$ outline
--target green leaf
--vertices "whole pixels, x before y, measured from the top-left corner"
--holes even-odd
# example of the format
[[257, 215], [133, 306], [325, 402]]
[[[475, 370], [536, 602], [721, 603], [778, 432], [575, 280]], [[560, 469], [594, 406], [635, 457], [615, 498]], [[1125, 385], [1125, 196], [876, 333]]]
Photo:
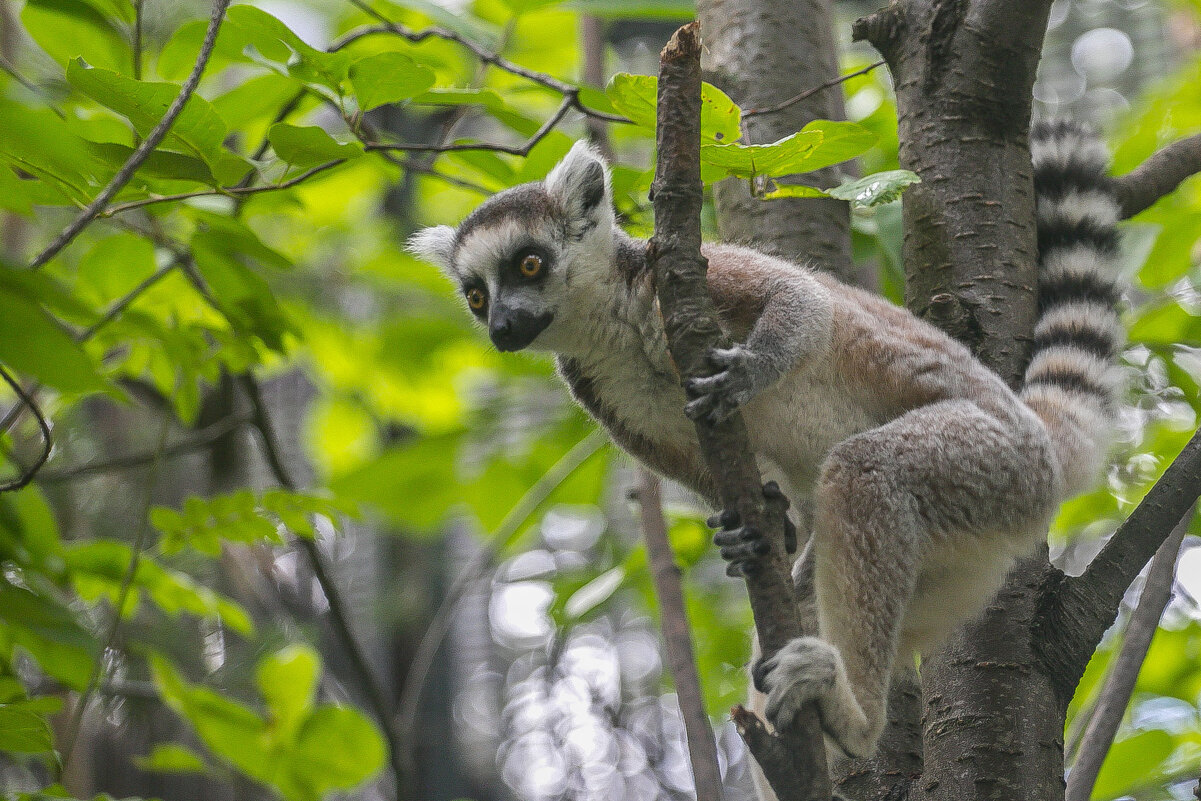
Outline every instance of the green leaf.
[[394, 103], [414, 97], [430, 89], [435, 84], [435, 74], [430, 68], [418, 64], [407, 55], [397, 52], [384, 52], [358, 60], [350, 66], [349, 77], [359, 104], [360, 110], [367, 111], [388, 103]]
[[53, 750], [53, 738], [48, 723], [44, 717], [18, 704], [0, 704], [0, 751], [23, 753], [45, 753]]
[[822, 136], [819, 146], [809, 155], [804, 166], [804, 171], [812, 171], [843, 162], [861, 155], [876, 144], [878, 137], [874, 132], [856, 123], [843, 121], [813, 120], [802, 128], [802, 133], [818, 133]]
[[43, 383], [64, 391], [85, 393], [103, 390], [107, 387], [91, 359], [75, 341], [32, 299], [28, 297], [16, 278], [0, 267], [0, 316], [9, 334], [0, 338], [0, 361], [19, 371], [35, 377]]
[[[606, 90], [614, 108], [637, 125], [654, 130], [656, 123], [657, 77], [624, 73], [617, 73], [610, 81]], [[703, 83], [701, 93], [701, 142], [736, 142], [741, 136], [741, 110], [724, 92], [708, 83]]]
[[327, 53], [313, 48], [304, 42], [282, 22], [267, 12], [250, 5], [236, 5], [229, 9], [225, 24], [230, 30], [231, 35], [237, 35], [241, 44], [252, 46], [266, 59], [284, 66], [288, 74], [307, 83], [319, 84], [340, 94], [340, 84], [347, 76], [350, 56], [344, 52]]
[[831, 197], [829, 193], [815, 187], [797, 184], [780, 184], [776, 189], [766, 192], [760, 198], [764, 200], [770, 200], [786, 198], [812, 198]]
[[[215, 177], [210, 166], [202, 160], [178, 153], [162, 150], [155, 150], [147, 159], [135, 174], [134, 182], [136, 186], [138, 178], [148, 178], [194, 182], [214, 187], [220, 184]], [[97, 159], [107, 167], [110, 174], [115, 174], [128, 160], [135, 150], [131, 147], [115, 143], [97, 143], [89, 142], [86, 147]]]
[[[73, 86], [99, 103], [128, 118], [140, 135], [145, 136], [158, 124], [180, 91], [180, 87], [174, 84], [134, 80], [112, 71], [90, 67], [78, 59], [68, 64], [67, 79]], [[187, 153], [205, 162], [219, 178], [225, 178], [219, 170], [226, 155], [222, 145], [227, 132], [226, 125], [209, 102], [195, 94], [190, 97], [163, 142], [163, 146]]]
[[256, 673], [256, 680], [271, 713], [271, 720], [281, 739], [288, 741], [292, 739], [301, 723], [309, 714], [312, 709], [320, 673], [320, 662], [315, 650], [305, 645], [293, 645], [267, 656], [259, 662]]
[[173, 774], [207, 774], [210, 769], [201, 756], [181, 745], [174, 743], [157, 743], [148, 756], [134, 756], [132, 761], [140, 770]]
[[[30, 109], [17, 103], [0, 99], [0, 155], [11, 165], [40, 179], [63, 194], [63, 202], [85, 204], [92, 198], [98, 166], [81, 138], [63, 121], [48, 109]], [[22, 184], [39, 183], [26, 181]]]
[[724, 169], [728, 174], [742, 178], [750, 178], [760, 175], [775, 177], [809, 171], [808, 164], [822, 141], [822, 135], [815, 131], [802, 131], [767, 145], [717, 144], [701, 144], [701, 161]]
[[315, 711], [302, 725], [297, 737], [296, 749], [288, 761], [289, 770], [300, 784], [312, 789], [314, 799], [332, 790], [349, 790], [371, 777], [385, 765], [386, 746], [377, 728], [357, 710], [345, 707], [323, 706]]
[[96, 5], [78, 0], [28, 0], [20, 14], [26, 31], [55, 61], [65, 66], [72, 60], [80, 57], [99, 67], [114, 70], [129, 70], [132, 65], [132, 54], [125, 38], [108, 14], [98, 11]]
[[828, 191], [829, 196], [850, 202], [852, 206], [864, 208], [883, 204], [898, 200], [907, 186], [920, 182], [920, 178], [913, 172], [906, 170], [890, 170], [869, 175], [857, 180], [847, 182]]
[[570, 0], [563, 7], [585, 14], [622, 19], [658, 19], [688, 21], [696, 15], [695, 0]]
[[270, 128], [269, 139], [277, 155], [283, 160], [299, 168], [307, 168], [334, 160], [353, 158], [363, 153], [362, 147], [357, 143], [338, 143], [328, 133], [316, 126], [302, 127], [294, 126], [287, 123], [277, 123]]
[[1111, 747], [1096, 781], [1091, 798], [1101, 801], [1126, 795], [1126, 791], [1146, 784], [1146, 780], [1172, 754], [1174, 743], [1172, 736], [1163, 730], [1152, 730], [1139, 733], [1117, 742]]

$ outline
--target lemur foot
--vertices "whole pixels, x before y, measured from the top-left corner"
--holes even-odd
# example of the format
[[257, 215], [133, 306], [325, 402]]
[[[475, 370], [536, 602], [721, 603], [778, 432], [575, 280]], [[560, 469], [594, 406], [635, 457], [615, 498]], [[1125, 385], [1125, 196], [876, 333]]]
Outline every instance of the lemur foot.
[[689, 379], [684, 386], [692, 398], [685, 406], [685, 413], [692, 420], [705, 420], [711, 424], [715, 424], [729, 417], [755, 395], [758, 388], [755, 380], [757, 372], [754, 363], [755, 355], [743, 346], [737, 344], [727, 349], [713, 348], [707, 358], [715, 371], [711, 376]]
[[797, 715], [806, 704], [813, 702], [818, 705], [823, 729], [829, 740], [848, 757], [868, 756], [873, 752], [878, 733], [872, 734], [865, 718], [848, 685], [840, 654], [835, 647], [819, 638], [806, 636], [793, 639], [772, 657], [758, 662], [752, 669], [752, 678], [756, 689], [767, 695], [765, 714], [777, 730], [791, 725]]
[[[711, 528], [722, 527], [714, 537], [713, 542], [719, 546], [721, 555], [727, 562], [727, 575], [738, 577], [754, 572], [757, 567], [758, 559], [769, 552], [770, 546], [756, 527], [741, 525], [741, 518], [737, 510], [725, 510], [719, 514], [710, 517], [707, 522]], [[763, 495], [768, 506], [774, 506], [784, 521], [784, 535], [786, 550], [791, 554], [797, 549], [797, 534], [795, 526], [786, 514], [790, 504], [775, 481], [769, 481], [763, 487]]]

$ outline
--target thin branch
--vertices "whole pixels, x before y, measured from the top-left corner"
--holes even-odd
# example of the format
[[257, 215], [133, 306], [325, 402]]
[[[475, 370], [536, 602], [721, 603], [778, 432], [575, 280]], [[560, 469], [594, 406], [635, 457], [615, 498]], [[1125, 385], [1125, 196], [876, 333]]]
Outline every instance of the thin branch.
[[883, 59], [861, 69], [838, 77], [817, 86], [804, 91], [790, 98], [770, 106], [745, 110], [741, 114], [743, 119], [751, 117], [779, 112], [807, 99], [817, 93], [840, 84], [852, 78], [867, 74], [886, 63]]
[[213, 0], [213, 9], [204, 40], [192, 70], [182, 87], [162, 118], [105, 187], [81, 212], [54, 241], [35, 257], [30, 266], [32, 270], [41, 267], [71, 242], [85, 227], [91, 223], [110, 201], [132, 178], [134, 174], [164, 139], [196, 88], [215, 46], [216, 38], [230, 0]]
[[[706, 262], [701, 253], [700, 214], [703, 200], [699, 160], [701, 92], [699, 24], [693, 23], [678, 30], [661, 53], [657, 111], [657, 168], [653, 185], [655, 232], [648, 249], [669, 349], [682, 381], [712, 372], [707, 358], [713, 347], [723, 345], [724, 335], [718, 324], [705, 277]], [[699, 444], [724, 509], [738, 512], [740, 525], [760, 531], [768, 551], [743, 570], [764, 657], [768, 658], [793, 638], [803, 635], [784, 539], [785, 519], [783, 503], [766, 503], [760, 475], [741, 414], [737, 413], [715, 426], [701, 419], [695, 423]], [[793, 801], [831, 798], [823, 738], [815, 707], [811, 703], [780, 733], [792, 755], [792, 774], [784, 784], [806, 788], [800, 795], [784, 796], [779, 785], [776, 793]], [[767, 776], [772, 783], [782, 781], [780, 777]]]
[[1173, 191], [1185, 179], [1201, 171], [1201, 134], [1196, 134], [1166, 146], [1144, 161], [1139, 167], [1123, 176], [1114, 179], [1117, 194], [1122, 206], [1123, 218], [1129, 218], [1148, 208], [1160, 199]]
[[[56, 471], [43, 472], [36, 477], [40, 484], [55, 484], [68, 482], [86, 476], [135, 468], [150, 463], [161, 456], [157, 451], [147, 451], [114, 458], [88, 463]], [[222, 438], [250, 422], [250, 418], [244, 415], [235, 415], [223, 419], [201, 429], [162, 450], [161, 458], [166, 459], [206, 449]]]
[[82, 724], [82, 719], [92, 695], [96, 692], [105, 671], [106, 655], [114, 646], [126, 605], [140, 566], [149, 531], [149, 517], [157, 482], [160, 459], [170, 427], [171, 415], [163, 414], [156, 447], [156, 458], [151, 462], [149, 478], [146, 482], [138, 527], [130, 552], [130, 560], [123, 576], [113, 609], [113, 616], [103, 641], [103, 647], [97, 655], [87, 683], [75, 707], [61, 746], [62, 756], [60, 775], [66, 774]]
[[413, 747], [415, 743], [416, 721], [422, 691], [438, 650], [448, 631], [459, 602], [470, 587], [481, 578], [507, 542], [560, 485], [572, 475], [608, 441], [605, 431], [596, 429], [574, 446], [526, 491], [489, 537], [487, 543], [470, 558], [442, 599], [430, 622], [407, 672], [398, 707], [403, 759], [406, 767], [412, 766]]
[[1050, 572], [1046, 586], [1042, 590], [1038, 615], [1033, 624], [1033, 642], [1056, 685], [1063, 703], [1070, 698], [1088, 660], [1111, 623], [1125, 591], [1162, 544], [1176, 524], [1193, 505], [1201, 492], [1201, 430], [1198, 430], [1144, 498], [1080, 576], [1068, 577], [1057, 571]]
[[[345, 604], [337, 585], [326, 569], [323, 558], [315, 540], [297, 536], [296, 540], [306, 555], [313, 573], [327, 600], [331, 622], [364, 691], [388, 744], [391, 763], [397, 783], [401, 782], [404, 775], [400, 754], [400, 744], [383, 690], [370, 666], [368, 658], [351, 627]], [[277, 482], [288, 491], [297, 491], [298, 486], [284, 463], [274, 432], [269, 413], [258, 384], [253, 376], [248, 373], [238, 376], [252, 407], [252, 423], [258, 431], [267, 463]]]
[[1086, 729], [1075, 761], [1068, 776], [1065, 801], [1089, 801], [1097, 778], [1128, 706], [1136, 681], [1165, 608], [1171, 596], [1176, 564], [1182, 542], [1196, 509], [1192, 507], [1184, 516], [1158, 550], [1150, 565], [1141, 595], [1128, 623], [1123, 643], [1103, 687]]
[[526, 157], [535, 146], [551, 133], [573, 107], [571, 99], [565, 96], [556, 111], [523, 145], [517, 146], [483, 143], [422, 144], [366, 142], [364, 147], [369, 151], [392, 151], [438, 153], [465, 151], [481, 151], [498, 152], [521, 157]]
[[347, 159], [337, 159], [313, 167], [298, 175], [281, 183], [256, 186], [245, 186], [241, 185], [167, 195], [157, 196], [112, 206], [100, 211], [98, 216], [109, 217], [130, 210], [165, 202], [172, 202], [207, 196], [246, 196], [255, 194], [289, 189], [321, 173], [343, 164]]
[[436, 26], [417, 31], [389, 19], [363, 2], [352, 0], [353, 4], [377, 20], [379, 24], [348, 33], [334, 42], [330, 49], [341, 49], [364, 37], [381, 34], [397, 35], [412, 43], [419, 43], [432, 37], [457, 43], [471, 52], [482, 62], [551, 90], [560, 94], [570, 101], [571, 107], [591, 117], [617, 123], [629, 123], [628, 118], [594, 109], [584, 104], [580, 98], [581, 87], [540, 72], [523, 67], [451, 30]]
[[7, 370], [0, 366], [0, 375], [18, 397], [20, 403], [16, 408], [28, 408], [37, 420], [43, 444], [42, 451], [34, 464], [22, 470], [21, 474], [16, 478], [0, 485], [0, 492], [13, 491], [21, 489], [30, 483], [49, 457], [53, 446], [52, 436], [50, 426], [32, 394], [27, 392]]
[[157, 270], [142, 281], [128, 293], [113, 304], [99, 320], [80, 332], [75, 337], [75, 342], [81, 343], [90, 339], [101, 329], [117, 318], [139, 297], [183, 263], [183, 259], [176, 254], [170, 262]]
[[25, 88], [32, 92], [41, 96], [46, 102], [46, 106], [61, 119], [67, 119], [64, 111], [52, 102], [52, 95], [47, 91], [22, 75], [4, 54], [0, 54], [0, 70], [6, 73]]
[[658, 477], [645, 468], [640, 468], [637, 496], [640, 505], [642, 526], [660, 611], [661, 627], [668, 664], [675, 685], [678, 702], [684, 725], [696, 792], [696, 801], [719, 801], [722, 797], [722, 783], [713, 731], [705, 711], [678, 567], [669, 540], [662, 504], [661, 486]]

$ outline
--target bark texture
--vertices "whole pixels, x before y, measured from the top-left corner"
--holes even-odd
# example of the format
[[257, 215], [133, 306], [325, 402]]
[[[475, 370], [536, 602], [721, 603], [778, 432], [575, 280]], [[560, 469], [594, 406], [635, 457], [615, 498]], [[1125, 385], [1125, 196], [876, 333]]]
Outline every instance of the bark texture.
[[[657, 174], [653, 185], [655, 233], [647, 248], [669, 347], [682, 381], [711, 372], [707, 356], [713, 347], [728, 345], [718, 323], [705, 278], [707, 263], [701, 253], [700, 215], [704, 196], [700, 174], [700, 27], [694, 22], [678, 30], [661, 53], [658, 92], [657, 144]], [[696, 428], [701, 448], [725, 510], [737, 510], [743, 526], [759, 528], [769, 549], [745, 576], [763, 655], [769, 656], [802, 632], [784, 539], [784, 508], [779, 504], [765, 504], [760, 475], [740, 413], [714, 426], [698, 421]], [[809, 706], [782, 735], [792, 759], [790, 763], [779, 763], [783, 773], [766, 773], [774, 788], [789, 787], [788, 801], [823, 801], [830, 796], [822, 734], [815, 707]], [[763, 767], [776, 767], [774, 760]]]
[[[888, 61], [897, 91], [901, 165], [918, 173], [923, 183], [908, 189], [902, 203], [908, 308], [965, 342], [985, 363], [1015, 385], [1026, 363], [1037, 303], [1034, 201], [1028, 139], [1032, 88], [1050, 4], [1044, 0], [1022, 3], [912, 0], [895, 4], [855, 24], [854, 36], [870, 41]], [[922, 679], [925, 703], [924, 773], [908, 795], [910, 799], [1062, 799], [1063, 716], [1050, 699], [1053, 683], [1040, 664], [1031, 641], [1031, 627], [1047, 563], [1045, 553], [1025, 561], [979, 621], [964, 628], [941, 653], [923, 662]]]
[[[707, 48], [702, 59], [706, 79], [725, 91], [744, 108], [766, 107], [839, 76], [831, 0], [698, 0], [698, 14]], [[746, 181], [726, 180], [715, 187], [719, 231], [724, 241], [752, 243], [762, 250], [817, 267], [849, 281], [852, 277], [848, 204], [833, 200], [760, 200], [752, 198]], [[777, 113], [753, 117], [745, 121], [744, 142], [769, 143], [792, 134], [814, 119], [845, 120], [842, 88], [835, 85]], [[812, 173], [806, 181], [824, 187], [838, 184], [839, 166]]]

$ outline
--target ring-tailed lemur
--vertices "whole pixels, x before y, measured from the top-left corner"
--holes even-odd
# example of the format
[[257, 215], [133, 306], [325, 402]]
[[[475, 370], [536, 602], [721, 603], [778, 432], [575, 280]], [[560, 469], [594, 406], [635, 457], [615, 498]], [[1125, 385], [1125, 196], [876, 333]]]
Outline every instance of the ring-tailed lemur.
[[[502, 352], [530, 348], [556, 352], [559, 372], [580, 404], [605, 426], [618, 444], [644, 463], [713, 501], [717, 494], [700, 455], [690, 416], [720, 419], [741, 407], [760, 466], [797, 498], [800, 522], [813, 533], [799, 566], [812, 572], [818, 635], [795, 639], [756, 671], [772, 723], [785, 726], [804, 703], [816, 700], [826, 732], [850, 756], [870, 755], [882, 730], [889, 677], [898, 652], [927, 651], [980, 609], [1001, 585], [1015, 559], [1040, 543], [1060, 501], [1092, 483], [1106, 453], [1117, 383], [1113, 358], [1124, 336], [1114, 310], [1117, 204], [1109, 188], [1104, 147], [1074, 125], [1038, 125], [1032, 135], [1041, 262], [1040, 309], [1032, 360], [1017, 394], [946, 334], [874, 295], [769, 255], [733, 245], [707, 244], [708, 284], [723, 324], [739, 345], [712, 353], [715, 374], [683, 388], [668, 353], [642, 241], [630, 238], [615, 223], [607, 165], [592, 147], [579, 142], [545, 180], [508, 189], [482, 204], [457, 227], [429, 227], [410, 238], [410, 250], [441, 267], [460, 286], [470, 309]], [[747, 534], [726, 514], [727, 529], [716, 536], [726, 559], [751, 559]]]

